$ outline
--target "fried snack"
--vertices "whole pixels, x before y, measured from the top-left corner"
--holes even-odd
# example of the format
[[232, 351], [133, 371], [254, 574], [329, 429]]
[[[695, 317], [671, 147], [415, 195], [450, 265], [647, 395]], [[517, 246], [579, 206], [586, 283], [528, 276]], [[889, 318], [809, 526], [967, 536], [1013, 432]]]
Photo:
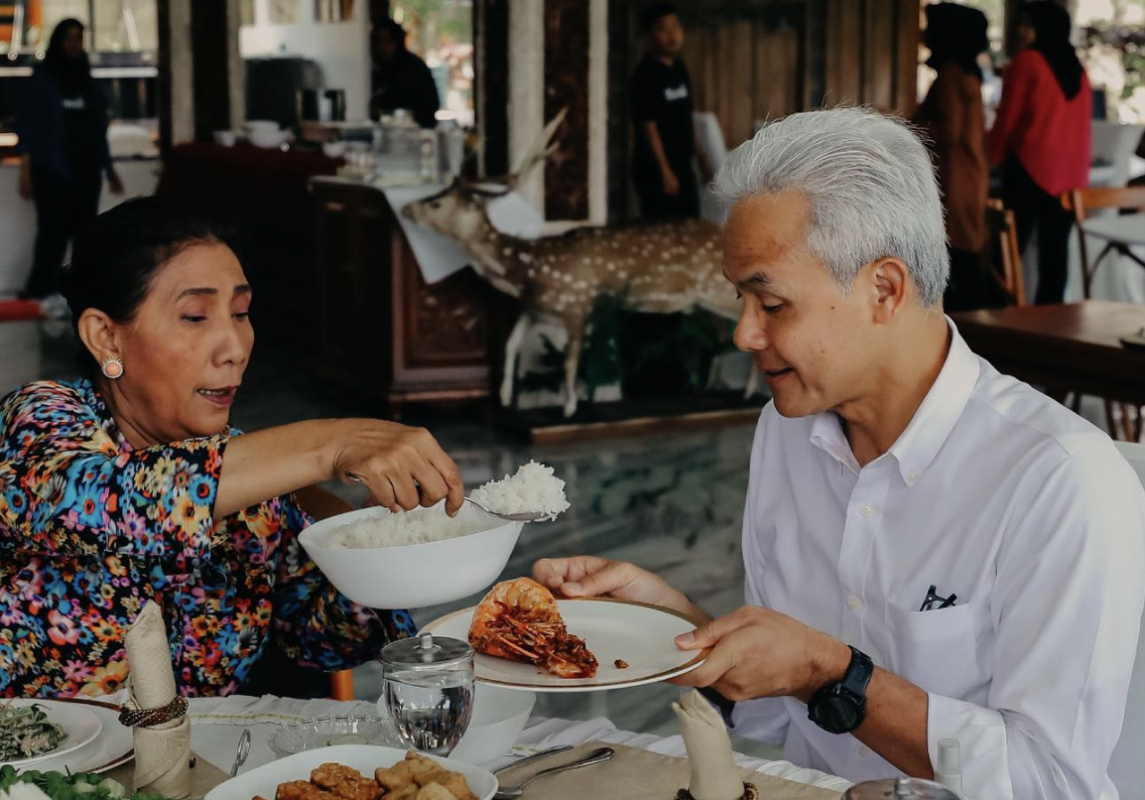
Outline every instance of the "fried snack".
[[397, 790], [410, 785], [417, 786], [413, 779], [411, 761], [402, 761], [389, 768], [380, 768], [375, 771], [375, 779], [377, 783], [389, 792]]
[[336, 796], [317, 787], [307, 781], [298, 780], [280, 784], [276, 792], [275, 800], [342, 800]]
[[458, 800], [478, 800], [469, 788], [468, 784], [463, 774], [456, 772], [445, 772], [446, 777], [444, 781], [438, 781]]
[[407, 783], [402, 786], [384, 795], [384, 800], [415, 800], [417, 794], [420, 790], [416, 784], [412, 783]]
[[324, 763], [311, 772], [311, 782], [319, 787], [345, 800], [378, 800], [381, 791], [376, 781], [365, 778], [356, 770], [334, 763]]
[[416, 795], [415, 800], [457, 800], [452, 793], [439, 783], [431, 782], [421, 788]]

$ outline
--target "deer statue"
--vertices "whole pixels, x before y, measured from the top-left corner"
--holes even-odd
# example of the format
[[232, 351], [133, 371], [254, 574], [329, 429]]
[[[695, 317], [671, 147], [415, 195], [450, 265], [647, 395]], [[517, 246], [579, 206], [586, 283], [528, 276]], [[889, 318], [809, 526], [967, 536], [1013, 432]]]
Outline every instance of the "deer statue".
[[[522, 312], [507, 341], [500, 397], [503, 406], [511, 405], [520, 347], [530, 326], [543, 319], [562, 325], [569, 337], [564, 363], [565, 394], [564, 417], [571, 417], [577, 409], [576, 380], [586, 324], [598, 296], [622, 296], [626, 310], [651, 313], [687, 312], [699, 308], [733, 320], [739, 317], [740, 304], [722, 272], [722, 230], [711, 222], [695, 219], [619, 228], [581, 227], [561, 236], [526, 240], [499, 232], [486, 214], [486, 203], [505, 194], [551, 153], [547, 144], [564, 117], [563, 111], [548, 126], [516, 171], [497, 189], [457, 181], [436, 195], [407, 205], [402, 212], [410, 219], [456, 240], [471, 258], [475, 270], [496, 289], [520, 300]], [[753, 370], [747, 393], [754, 393], [756, 376]]]

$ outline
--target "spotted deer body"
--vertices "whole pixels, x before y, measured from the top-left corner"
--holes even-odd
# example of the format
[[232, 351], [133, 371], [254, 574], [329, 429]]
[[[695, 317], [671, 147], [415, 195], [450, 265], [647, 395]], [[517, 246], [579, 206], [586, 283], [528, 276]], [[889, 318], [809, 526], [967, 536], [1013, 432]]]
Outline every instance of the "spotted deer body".
[[[722, 273], [722, 231], [717, 225], [699, 219], [611, 228], [579, 228], [561, 236], [525, 239], [502, 233], [491, 223], [485, 206], [490, 199], [503, 195], [529, 170], [545, 160], [545, 146], [563, 117], [562, 113], [546, 129], [540, 144], [501, 192], [457, 182], [439, 194], [406, 206], [403, 212], [409, 218], [457, 241], [470, 257], [477, 272], [495, 288], [521, 300], [522, 313], [507, 342], [500, 402], [511, 405], [519, 350], [530, 325], [546, 319], [566, 329], [569, 341], [565, 356], [565, 417], [571, 416], [577, 408], [576, 380], [587, 320], [599, 296], [622, 297], [625, 309], [649, 313], [690, 312], [698, 307], [733, 320], [739, 317], [740, 305]], [[754, 372], [747, 392], [754, 392]]]

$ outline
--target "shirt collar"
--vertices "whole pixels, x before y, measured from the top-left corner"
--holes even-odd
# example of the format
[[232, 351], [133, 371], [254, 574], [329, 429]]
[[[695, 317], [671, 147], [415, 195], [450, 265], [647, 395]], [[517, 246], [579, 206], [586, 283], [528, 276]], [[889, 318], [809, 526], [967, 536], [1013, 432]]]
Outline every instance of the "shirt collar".
[[[980, 375], [980, 362], [967, 345], [950, 318], [945, 317], [951, 336], [949, 351], [940, 373], [905, 430], [890, 449], [889, 454], [895, 456], [903, 481], [910, 487], [919, 479], [932, 462], [952, 431], [967, 404]], [[815, 416], [811, 429], [810, 442], [856, 472], [860, 469], [836, 413], [826, 412]]]

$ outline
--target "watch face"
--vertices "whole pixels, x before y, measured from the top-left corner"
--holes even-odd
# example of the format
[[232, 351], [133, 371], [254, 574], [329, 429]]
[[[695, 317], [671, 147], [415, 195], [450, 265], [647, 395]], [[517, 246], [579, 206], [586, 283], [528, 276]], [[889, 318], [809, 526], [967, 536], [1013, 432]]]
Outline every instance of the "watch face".
[[862, 720], [862, 709], [853, 699], [835, 694], [831, 694], [821, 698], [815, 706], [815, 723], [829, 732], [842, 733], [854, 730]]

